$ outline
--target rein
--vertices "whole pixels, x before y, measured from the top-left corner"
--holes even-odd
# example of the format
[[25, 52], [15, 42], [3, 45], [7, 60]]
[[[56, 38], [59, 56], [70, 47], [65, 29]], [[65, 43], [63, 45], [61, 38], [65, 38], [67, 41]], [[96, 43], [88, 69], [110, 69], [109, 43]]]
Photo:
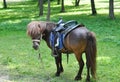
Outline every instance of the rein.
[[[45, 79], [49, 82], [51, 79], [50, 78], [50, 74], [48, 73], [46, 73], [47, 72], [45, 68], [45, 66], [42, 59], [40, 52], [40, 49], [38, 49], [38, 59], [40, 60], [41, 66], [40, 66], [42, 70], [43, 68], [44, 73], [45, 71], [46, 76], [47, 78]], [[35, 41], [37, 41], [36, 39]], [[39, 41], [40, 43], [40, 40]], [[39, 46], [40, 46], [40, 45], [39, 44]]]

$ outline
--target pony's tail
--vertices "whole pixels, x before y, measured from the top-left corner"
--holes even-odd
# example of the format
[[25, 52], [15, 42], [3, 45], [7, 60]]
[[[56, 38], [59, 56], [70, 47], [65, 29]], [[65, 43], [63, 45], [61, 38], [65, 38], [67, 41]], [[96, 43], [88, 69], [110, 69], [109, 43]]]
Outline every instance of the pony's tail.
[[87, 48], [89, 60], [89, 62], [91, 70], [91, 74], [93, 78], [96, 78], [96, 55], [97, 51], [96, 44], [96, 38], [94, 33], [93, 32], [89, 32], [88, 35], [88, 42], [87, 46], [88, 44]]

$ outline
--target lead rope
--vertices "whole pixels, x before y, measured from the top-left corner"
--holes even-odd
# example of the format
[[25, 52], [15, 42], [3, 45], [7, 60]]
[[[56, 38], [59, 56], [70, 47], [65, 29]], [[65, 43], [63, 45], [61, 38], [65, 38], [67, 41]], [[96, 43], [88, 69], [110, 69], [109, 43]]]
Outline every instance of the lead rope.
[[[48, 78], [44, 79], [48, 81], [46, 82], [50, 82], [51, 81], [49, 72], [46, 71], [42, 58], [40, 53], [40, 49], [38, 49], [38, 54], [39, 52], [38, 57], [39, 61], [40, 60], [41, 65], [40, 68], [42, 65], [42, 68], [44, 71], [46, 75], [44, 75]], [[47, 73], [46, 74], [46, 72], [47, 72]]]

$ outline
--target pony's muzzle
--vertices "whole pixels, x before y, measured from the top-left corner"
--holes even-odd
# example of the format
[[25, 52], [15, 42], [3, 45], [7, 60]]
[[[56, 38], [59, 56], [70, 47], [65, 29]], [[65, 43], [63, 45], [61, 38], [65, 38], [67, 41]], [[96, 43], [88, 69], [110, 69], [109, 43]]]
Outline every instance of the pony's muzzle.
[[33, 48], [36, 50], [40, 49], [39, 48], [39, 43], [35, 42], [33, 42]]

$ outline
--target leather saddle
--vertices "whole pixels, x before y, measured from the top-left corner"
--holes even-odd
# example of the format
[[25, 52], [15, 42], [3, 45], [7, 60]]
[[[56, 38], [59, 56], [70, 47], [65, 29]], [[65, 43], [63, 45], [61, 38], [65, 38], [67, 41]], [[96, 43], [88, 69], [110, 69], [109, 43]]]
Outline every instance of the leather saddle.
[[67, 32], [68, 29], [71, 29], [78, 24], [78, 22], [74, 20], [69, 21], [65, 23], [61, 20], [61, 21], [58, 22], [57, 27], [56, 26], [54, 30], [57, 32], [58, 32], [62, 33]]
[[64, 45], [64, 40], [67, 34], [73, 30], [73, 29], [77, 28], [80, 24], [78, 24], [78, 22], [74, 20], [69, 21], [65, 23], [61, 20], [60, 20], [57, 25], [53, 30], [53, 32], [51, 32], [50, 37], [50, 43], [52, 47], [54, 47], [55, 41], [56, 34], [59, 39], [59, 47], [58, 45], [59, 50], [62, 50], [60, 49], [65, 48]]

